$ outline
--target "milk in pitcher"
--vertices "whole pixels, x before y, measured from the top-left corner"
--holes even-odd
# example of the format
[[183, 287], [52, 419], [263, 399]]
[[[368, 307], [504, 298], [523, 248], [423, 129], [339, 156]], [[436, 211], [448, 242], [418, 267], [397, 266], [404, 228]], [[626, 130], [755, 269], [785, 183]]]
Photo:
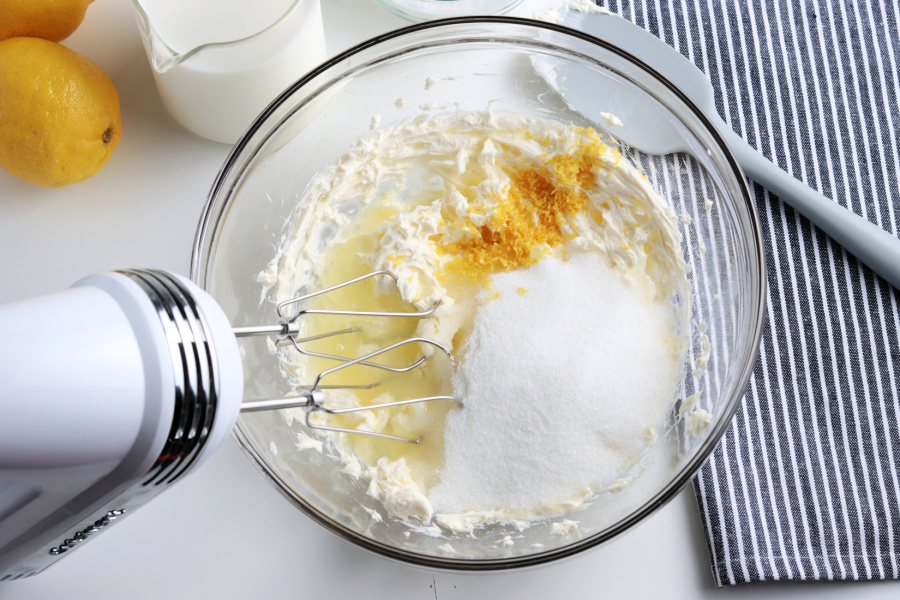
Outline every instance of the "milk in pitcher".
[[325, 41], [319, 0], [133, 0], [147, 51], [161, 97], [174, 118], [188, 129], [205, 138], [222, 143], [234, 143], [262, 110], [282, 91], [325, 59]]

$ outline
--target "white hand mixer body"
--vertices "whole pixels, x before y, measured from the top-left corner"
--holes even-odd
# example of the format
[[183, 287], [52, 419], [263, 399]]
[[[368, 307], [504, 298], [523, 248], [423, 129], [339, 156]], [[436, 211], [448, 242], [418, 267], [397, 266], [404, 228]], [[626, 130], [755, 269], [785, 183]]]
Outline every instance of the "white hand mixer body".
[[230, 323], [214, 300], [187, 279], [157, 271], [127, 271], [97, 275], [81, 280], [68, 290], [0, 307], [0, 379], [3, 383], [0, 393], [0, 582], [38, 573], [199, 466], [228, 436], [239, 414], [243, 387], [243, 373], [238, 345]]
[[[419, 318], [430, 315], [439, 303], [424, 311], [384, 313], [297, 308], [299, 302], [375, 276], [397, 277], [380, 270], [277, 305], [278, 324], [233, 328], [216, 301], [186, 278], [155, 270], [128, 270], [87, 277], [63, 292], [0, 306], [0, 535], [0, 582], [35, 575], [202, 464], [230, 433], [240, 412], [300, 407], [307, 412], [306, 425], [312, 429], [359, 434], [418, 444], [416, 439], [310, 423], [308, 415], [315, 410], [330, 414], [382, 409], [416, 402], [461, 401], [449, 396], [433, 396], [352, 407], [327, 408], [324, 389], [376, 386], [322, 384], [322, 379], [355, 364], [402, 374], [424, 364], [425, 356], [406, 366], [390, 367], [372, 359], [406, 344], [429, 344], [453, 358], [448, 349], [434, 341], [416, 337], [402, 340], [360, 357], [342, 357], [311, 352], [301, 345], [323, 337], [353, 333], [351, 328], [301, 339], [299, 316], [321, 314], [369, 317]], [[319, 373], [311, 385], [300, 386], [294, 396], [243, 401], [243, 369], [237, 336], [278, 335], [280, 345], [292, 347], [299, 353], [335, 361], [338, 365]]]

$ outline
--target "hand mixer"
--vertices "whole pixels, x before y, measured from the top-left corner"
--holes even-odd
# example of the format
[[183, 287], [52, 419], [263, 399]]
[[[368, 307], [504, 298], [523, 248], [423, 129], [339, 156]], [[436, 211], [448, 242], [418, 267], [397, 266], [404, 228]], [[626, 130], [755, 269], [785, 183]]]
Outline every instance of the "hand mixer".
[[[125, 270], [86, 277], [65, 291], [0, 307], [0, 382], [0, 582], [37, 574], [146, 502], [203, 463], [229, 434], [240, 412], [298, 407], [306, 411], [306, 424], [315, 429], [374, 436], [415, 443], [421, 440], [310, 423], [310, 413], [338, 414], [432, 401], [462, 402], [450, 396], [431, 396], [334, 410], [326, 406], [323, 389], [353, 387], [321, 383], [335, 373], [354, 364], [401, 373], [420, 367], [426, 356], [405, 367], [389, 367], [373, 359], [406, 344], [427, 344], [452, 357], [442, 344], [423, 338], [408, 338], [360, 357], [348, 358], [311, 352], [301, 345], [325, 336], [352, 333], [352, 328], [301, 339], [300, 316], [318, 314], [420, 318], [432, 314], [437, 304], [424, 311], [388, 313], [301, 309], [289, 316], [286, 312], [305, 300], [375, 276], [396, 277], [386, 271], [378, 271], [278, 304], [275, 325], [233, 328], [214, 299], [185, 278], [157, 270]], [[242, 402], [243, 374], [237, 336], [276, 335], [278, 345], [290, 345], [303, 354], [336, 361], [338, 365], [319, 373], [310, 385], [300, 387], [296, 396]]]

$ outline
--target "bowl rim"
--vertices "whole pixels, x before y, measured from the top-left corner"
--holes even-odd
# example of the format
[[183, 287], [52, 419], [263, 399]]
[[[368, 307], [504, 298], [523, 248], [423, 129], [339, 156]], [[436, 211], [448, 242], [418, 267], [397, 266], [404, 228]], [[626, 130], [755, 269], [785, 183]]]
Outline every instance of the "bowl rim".
[[553, 31], [594, 44], [621, 57], [654, 78], [690, 110], [714, 141], [722, 153], [739, 192], [734, 205], [744, 207], [743, 226], [753, 244], [749, 277], [750, 303], [748, 307], [748, 360], [736, 374], [734, 393], [693, 458], [672, 476], [669, 482], [636, 510], [609, 528], [552, 550], [517, 556], [485, 559], [468, 559], [419, 553], [379, 542], [350, 529], [309, 504], [285, 485], [254, 447], [239, 420], [232, 432], [242, 450], [261, 473], [290, 501], [313, 520], [340, 537], [376, 554], [410, 565], [454, 572], [494, 572], [535, 566], [569, 557], [612, 540], [670, 501], [691, 481], [712, 453], [727, 430], [742, 399], [757, 361], [763, 330], [767, 290], [766, 265], [762, 235], [754, 203], [742, 171], [728, 145], [714, 125], [688, 96], [661, 73], [621, 48], [587, 33], [558, 24], [506, 16], [476, 16], [439, 19], [409, 25], [366, 40], [328, 59], [288, 87], [267, 106], [247, 129], [226, 158], [213, 183], [200, 219], [193, 246], [190, 274], [192, 280], [204, 290], [211, 247], [220, 223], [226, 213], [235, 183], [225, 192], [229, 176], [239, 163], [249, 164], [265, 143], [265, 139], [252, 149], [250, 143], [272, 114], [298, 90], [322, 74], [363, 51], [386, 42], [412, 34], [461, 25], [507, 25]]

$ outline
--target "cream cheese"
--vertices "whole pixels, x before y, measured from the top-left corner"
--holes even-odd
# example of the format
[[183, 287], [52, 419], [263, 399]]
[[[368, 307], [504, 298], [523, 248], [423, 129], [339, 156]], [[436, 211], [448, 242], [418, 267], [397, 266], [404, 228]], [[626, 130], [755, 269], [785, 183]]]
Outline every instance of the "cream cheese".
[[713, 419], [713, 415], [704, 409], [695, 409], [685, 420], [685, 432], [689, 435], [696, 437], [701, 436]]
[[[675, 213], [651, 187], [645, 175], [602, 135], [562, 123], [487, 110], [423, 116], [377, 129], [355, 143], [336, 164], [322, 172], [305, 192], [293, 231], [258, 282], [275, 302], [295, 296], [298, 291], [332, 284], [321, 279], [326, 273], [339, 282], [361, 272], [386, 268], [397, 276], [396, 288], [388, 278], [380, 280], [368, 300], [411, 304], [421, 310], [440, 303], [432, 316], [418, 322], [414, 332], [459, 351], [481, 302], [478, 292], [490, 286], [490, 268], [481, 274], [478, 265], [486, 261], [500, 269], [515, 268], [514, 259], [531, 265], [548, 257], [565, 258], [569, 252], [588, 252], [602, 257], [622, 280], [652, 302], [670, 305], [675, 321], [688, 323], [690, 296]], [[362, 436], [325, 434], [341, 453], [344, 472], [368, 481], [368, 491], [393, 517], [419, 524], [435, 523], [452, 531], [468, 531], [493, 522], [513, 522], [521, 529], [532, 521], [571, 512], [604, 487], [614, 491], [627, 485], [636, 473], [626, 473], [643, 449], [652, 445], [657, 423], [644, 424], [654, 433], [630, 451], [621, 476], [525, 508], [483, 507], [452, 514], [436, 514], [428, 493], [439, 484], [443, 455], [443, 418], [450, 407], [436, 408], [419, 404], [395, 410], [363, 411], [346, 418], [342, 426], [416, 437], [424, 428], [427, 442], [416, 448], [389, 446]], [[549, 237], [534, 236], [533, 242], [507, 255], [488, 247], [478, 263], [461, 260], [472, 255], [486, 236], [499, 235], [522, 224], [511, 199], [524, 190], [531, 193], [548, 183], [569, 194], [563, 200], [578, 206], [570, 213], [560, 213]], [[282, 354], [283, 366], [299, 383], [311, 381], [322, 366]], [[429, 385], [446, 393], [452, 376], [450, 364], [429, 357]], [[382, 338], [404, 329], [382, 320], [371, 327], [384, 335], [358, 342], [357, 352], [367, 352], [387, 344]], [[330, 395], [329, 405], [353, 406], [374, 401], [343, 393]], [[667, 341], [677, 367], [687, 341], [674, 332]], [[320, 442], [299, 431], [297, 447], [322, 451]], [[554, 524], [560, 535], [575, 528], [574, 520]], [[283, 412], [286, 421], [301, 420], [297, 409]], [[388, 390], [388, 399], [405, 397], [406, 389]], [[531, 226], [539, 229], [536, 212]]]

